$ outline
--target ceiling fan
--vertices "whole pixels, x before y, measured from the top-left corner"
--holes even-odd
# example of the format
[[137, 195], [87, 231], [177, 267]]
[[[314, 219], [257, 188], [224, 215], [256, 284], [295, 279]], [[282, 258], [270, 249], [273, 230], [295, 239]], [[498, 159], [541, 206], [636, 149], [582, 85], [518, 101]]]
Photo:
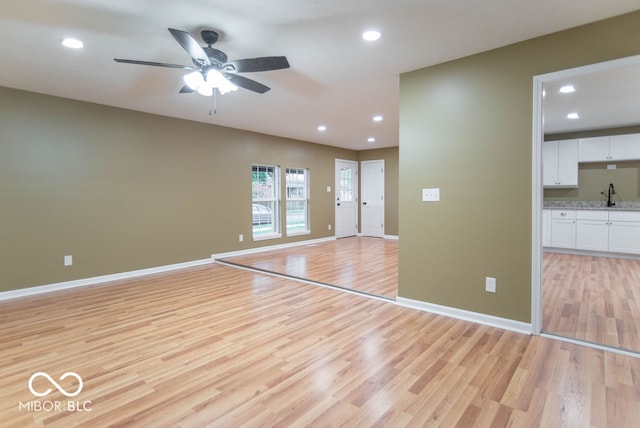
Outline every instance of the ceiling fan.
[[185, 84], [181, 89], [179, 93], [188, 93], [197, 92], [208, 97], [214, 94], [216, 89], [222, 94], [235, 90], [239, 87], [261, 94], [271, 89], [267, 86], [236, 73], [259, 72], [290, 68], [286, 56], [277, 56], [250, 58], [230, 61], [225, 53], [211, 46], [219, 39], [219, 34], [212, 30], [205, 30], [201, 31], [202, 40], [208, 45], [204, 48], [187, 32], [168, 27], [168, 30], [180, 45], [192, 58], [193, 66], [114, 58], [115, 62], [182, 69], [192, 71], [183, 77]]

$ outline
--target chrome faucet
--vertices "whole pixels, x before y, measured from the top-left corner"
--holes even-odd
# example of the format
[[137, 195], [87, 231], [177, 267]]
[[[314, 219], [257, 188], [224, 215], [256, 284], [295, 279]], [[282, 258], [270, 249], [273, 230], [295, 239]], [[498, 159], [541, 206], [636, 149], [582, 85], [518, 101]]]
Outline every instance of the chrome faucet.
[[601, 194], [607, 197], [607, 207], [610, 207], [615, 206], [615, 201], [612, 201], [612, 196], [616, 194], [616, 192], [613, 183], [610, 183], [607, 193], [601, 192]]

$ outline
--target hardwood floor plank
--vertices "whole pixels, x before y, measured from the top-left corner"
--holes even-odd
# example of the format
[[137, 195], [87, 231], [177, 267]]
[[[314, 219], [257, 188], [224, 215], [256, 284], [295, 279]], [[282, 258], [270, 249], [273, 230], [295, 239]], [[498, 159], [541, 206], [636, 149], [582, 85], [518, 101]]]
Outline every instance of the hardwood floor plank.
[[[640, 408], [640, 360], [543, 338], [533, 337], [405, 308], [387, 302], [214, 264], [160, 275], [0, 302], [0, 417], [3, 426], [63, 427], [80, 426], [174, 427], [229, 426], [395, 426], [539, 426], [546, 423], [601, 426], [623, 426], [636, 418]], [[68, 400], [57, 390], [40, 399], [29, 392], [28, 378], [37, 371], [49, 372], [54, 380], [69, 370], [80, 374], [85, 385], [75, 400], [90, 401], [90, 412], [19, 410], [19, 403]], [[34, 384], [39, 391], [53, 386], [44, 378]]]
[[248, 267], [332, 285], [393, 299], [397, 297], [398, 272], [397, 268], [398, 250], [398, 240], [366, 237], [350, 237], [330, 241], [275, 250], [266, 251], [253, 254], [224, 258], [220, 260]]
[[636, 260], [553, 253], [545, 253], [543, 259], [543, 330], [554, 334], [636, 352], [640, 352], [640, 300], [636, 298], [640, 284], [640, 261]]

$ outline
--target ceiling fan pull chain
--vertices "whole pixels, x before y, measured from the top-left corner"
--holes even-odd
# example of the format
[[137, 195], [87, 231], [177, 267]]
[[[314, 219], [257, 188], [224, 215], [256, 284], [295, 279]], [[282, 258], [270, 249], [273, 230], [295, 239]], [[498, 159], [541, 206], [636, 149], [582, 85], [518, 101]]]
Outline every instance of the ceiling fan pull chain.
[[212, 111], [213, 109], [213, 114], [217, 114], [217, 103], [216, 92], [216, 88], [214, 88], [213, 91], [213, 95], [210, 99], [210, 104], [209, 113], [210, 117], [212, 115]]

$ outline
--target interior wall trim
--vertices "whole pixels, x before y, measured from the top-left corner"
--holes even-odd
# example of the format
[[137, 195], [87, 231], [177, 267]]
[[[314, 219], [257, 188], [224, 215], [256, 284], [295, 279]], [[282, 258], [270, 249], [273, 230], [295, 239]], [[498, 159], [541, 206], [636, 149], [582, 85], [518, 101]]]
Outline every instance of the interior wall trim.
[[0, 292], [0, 301], [23, 297], [37, 295], [62, 290], [74, 288], [90, 286], [118, 280], [129, 279], [154, 274], [161, 273], [214, 263], [212, 259], [202, 259], [193, 261], [148, 268], [125, 272], [81, 279], [19, 289]]
[[494, 316], [430, 303], [406, 298], [398, 296], [395, 301], [397, 305], [422, 311], [450, 317], [485, 325], [528, 335], [532, 334], [532, 327], [530, 323], [523, 322]]
[[282, 244], [278, 244], [274, 245], [247, 249], [229, 252], [214, 254], [211, 255], [211, 259], [213, 260], [230, 257], [259, 253], [260, 252], [289, 248], [298, 246], [315, 244], [329, 241], [336, 240], [335, 236], [329, 236], [331, 237], [320, 238], [300, 241]]

